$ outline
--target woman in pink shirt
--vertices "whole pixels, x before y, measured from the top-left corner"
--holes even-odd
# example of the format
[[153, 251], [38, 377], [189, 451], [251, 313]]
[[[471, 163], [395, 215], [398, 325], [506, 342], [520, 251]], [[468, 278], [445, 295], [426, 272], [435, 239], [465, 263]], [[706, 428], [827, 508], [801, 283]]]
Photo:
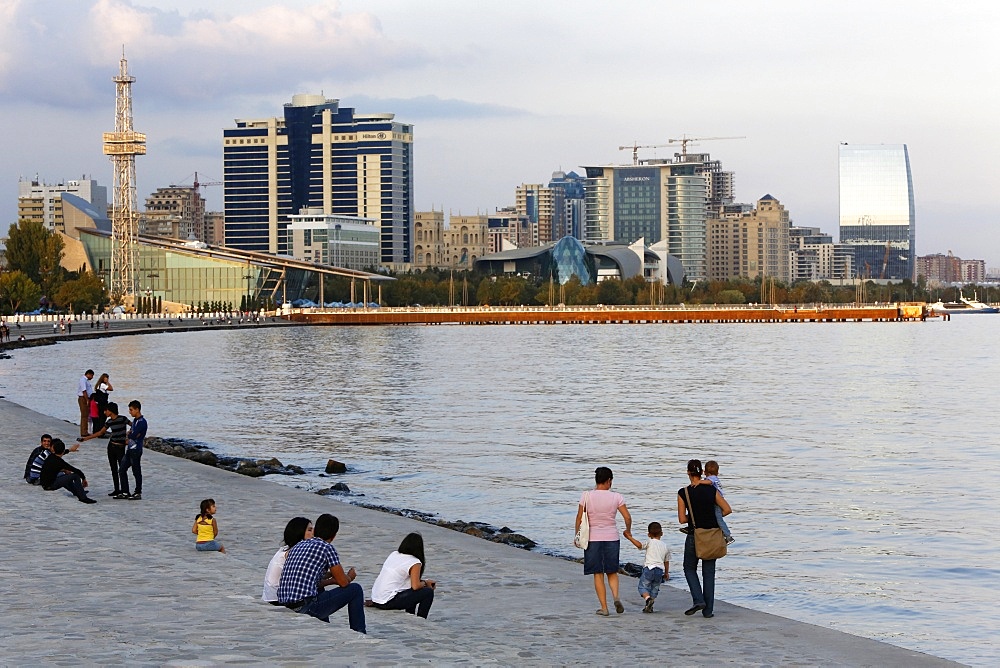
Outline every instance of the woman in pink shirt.
[[587, 511], [590, 529], [589, 542], [584, 554], [584, 575], [593, 574], [595, 589], [601, 608], [596, 611], [598, 615], [609, 616], [606, 599], [605, 574], [612, 594], [616, 611], [619, 615], [625, 611], [619, 597], [619, 582], [618, 578], [620, 541], [616, 521], [616, 513], [620, 513], [625, 521], [625, 530], [623, 535], [627, 538], [631, 537], [631, 517], [621, 494], [610, 491], [614, 474], [609, 467], [598, 467], [595, 472], [595, 489], [584, 492], [581, 498], [576, 518], [574, 532], [578, 532], [583, 514]]

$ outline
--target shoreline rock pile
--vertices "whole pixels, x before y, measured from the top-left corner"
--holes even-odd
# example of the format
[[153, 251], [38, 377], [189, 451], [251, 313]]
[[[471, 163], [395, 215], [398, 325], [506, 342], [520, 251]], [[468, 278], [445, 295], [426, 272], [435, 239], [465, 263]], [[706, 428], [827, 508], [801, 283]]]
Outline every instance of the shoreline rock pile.
[[236, 472], [249, 477], [261, 477], [267, 475], [301, 475], [305, 473], [304, 469], [295, 465], [285, 465], [276, 458], [261, 459], [221, 456], [217, 455], [205, 446], [198, 444], [192, 444], [181, 439], [150, 437], [145, 440], [144, 447], [166, 454], [187, 459], [210, 466]]

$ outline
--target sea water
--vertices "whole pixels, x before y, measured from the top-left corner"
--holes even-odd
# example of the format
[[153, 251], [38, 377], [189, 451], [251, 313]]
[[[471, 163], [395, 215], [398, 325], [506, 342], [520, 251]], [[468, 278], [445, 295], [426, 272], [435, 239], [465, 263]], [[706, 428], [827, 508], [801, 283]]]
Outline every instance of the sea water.
[[[1000, 451], [995, 393], [1000, 366], [995, 348], [1000, 316], [967, 315], [948, 322], [531, 326], [306, 327], [192, 332], [79, 341], [15, 352], [0, 364], [0, 394], [40, 412], [76, 421], [75, 383], [85, 369], [110, 373], [119, 405], [139, 397], [152, 434], [205, 442], [219, 453], [277, 458], [307, 468], [306, 476], [273, 480], [316, 488], [343, 480], [356, 495], [351, 500], [434, 513], [442, 519], [486, 522], [525, 534], [551, 555], [580, 556], [571, 543], [577, 500], [592, 483], [595, 466], [610, 465], [641, 537], [648, 521], [661, 521], [673, 553], [672, 584], [684, 587], [675, 501], [690, 457], [719, 460], [735, 543], [719, 566], [717, 596], [730, 602], [980, 666], [996, 661], [993, 639], [1000, 631], [1000, 534], [992, 513], [1000, 502]], [[348, 463], [349, 473], [332, 479], [320, 475], [329, 457]], [[623, 560], [640, 561], [640, 554], [624, 543]], [[149, 496], [155, 498], [155, 475], [149, 475]]]

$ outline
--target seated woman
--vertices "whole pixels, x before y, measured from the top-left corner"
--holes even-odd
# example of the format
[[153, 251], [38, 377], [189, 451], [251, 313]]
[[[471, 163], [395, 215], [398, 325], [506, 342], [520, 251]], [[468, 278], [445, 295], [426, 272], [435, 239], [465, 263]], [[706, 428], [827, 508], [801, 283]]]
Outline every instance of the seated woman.
[[287, 554], [290, 549], [299, 542], [313, 537], [313, 524], [309, 519], [302, 517], [295, 517], [288, 522], [285, 528], [283, 536], [284, 544], [271, 559], [266, 571], [263, 589], [262, 600], [273, 605], [280, 605], [277, 601], [277, 590]]
[[402, 541], [397, 551], [392, 552], [387, 558], [372, 588], [372, 603], [374, 607], [393, 610], [404, 609], [409, 613], [426, 619], [434, 597], [435, 580], [422, 579], [425, 564], [424, 545], [421, 533], [410, 533]]

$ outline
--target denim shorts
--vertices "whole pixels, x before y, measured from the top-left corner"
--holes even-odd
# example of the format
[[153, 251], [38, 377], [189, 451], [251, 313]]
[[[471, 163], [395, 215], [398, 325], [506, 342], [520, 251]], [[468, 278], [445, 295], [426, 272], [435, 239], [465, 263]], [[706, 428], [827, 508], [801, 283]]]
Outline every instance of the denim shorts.
[[220, 551], [222, 546], [215, 540], [203, 542], [196, 542], [195, 546], [197, 551]]
[[644, 593], [655, 599], [658, 595], [658, 593], [664, 572], [662, 567], [656, 567], [652, 568], [644, 566], [639, 579], [638, 586], [638, 591], [640, 595]]
[[613, 541], [590, 541], [584, 553], [584, 575], [603, 573], [608, 574], [618, 572], [619, 566], [620, 540]]

